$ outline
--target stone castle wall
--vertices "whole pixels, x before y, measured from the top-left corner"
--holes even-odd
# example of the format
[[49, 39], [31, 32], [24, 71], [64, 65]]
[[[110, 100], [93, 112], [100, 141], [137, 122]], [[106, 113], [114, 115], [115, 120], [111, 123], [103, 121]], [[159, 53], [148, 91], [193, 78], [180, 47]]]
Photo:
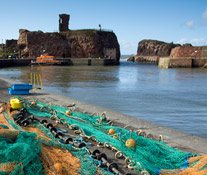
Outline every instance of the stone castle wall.
[[202, 57], [202, 51], [203, 47], [195, 47], [191, 46], [191, 47], [190, 47], [181, 46], [177, 47], [173, 49], [172, 50], [170, 54], [170, 57], [177, 58], [192, 58], [190, 57], [198, 58]]
[[12, 39], [10, 40], [6, 40], [5, 48], [6, 47], [16, 47], [17, 43], [17, 40]]
[[177, 68], [181, 67], [183, 68], [202, 67], [207, 67], [207, 47], [205, 46], [201, 47], [185, 46], [181, 46], [173, 49], [172, 50], [170, 56], [170, 57], [163, 58], [165, 57], [159, 59], [159, 61], [158, 66], [161, 68]]
[[64, 14], [60, 14], [59, 17], [59, 32], [62, 32], [70, 30], [69, 29], [69, 23], [70, 15]]

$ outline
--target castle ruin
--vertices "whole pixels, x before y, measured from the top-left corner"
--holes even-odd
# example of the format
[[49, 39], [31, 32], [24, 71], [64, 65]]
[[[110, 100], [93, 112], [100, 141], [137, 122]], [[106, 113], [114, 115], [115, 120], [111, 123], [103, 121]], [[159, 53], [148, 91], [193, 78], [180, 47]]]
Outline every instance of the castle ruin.
[[69, 30], [69, 23], [70, 15], [64, 14], [60, 14], [59, 17], [59, 32], [64, 32]]
[[97, 30], [93, 29], [89, 30], [69, 30], [69, 23], [70, 15], [64, 14], [59, 14], [59, 33], [56, 32], [52, 33], [45, 33], [41, 31], [29, 31], [25, 29], [20, 29], [19, 34], [18, 45], [25, 46], [21, 50], [21, 57], [37, 57], [44, 52], [48, 53], [48, 54], [56, 57], [69, 58], [89, 58], [87, 57], [97, 58], [101, 57], [117, 59], [119, 62], [120, 54], [120, 49], [118, 41], [116, 36], [113, 32], [109, 31]]

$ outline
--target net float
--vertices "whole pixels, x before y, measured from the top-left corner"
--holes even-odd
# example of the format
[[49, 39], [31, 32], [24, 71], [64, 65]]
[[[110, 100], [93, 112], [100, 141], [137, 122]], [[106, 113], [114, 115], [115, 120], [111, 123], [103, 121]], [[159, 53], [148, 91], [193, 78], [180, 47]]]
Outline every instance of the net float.
[[115, 131], [112, 127], [108, 132], [109, 135], [111, 135], [115, 134]]
[[118, 139], [118, 136], [116, 135], [113, 136], [114, 139]]
[[34, 101], [32, 101], [32, 105], [36, 105], [36, 102]]
[[69, 115], [72, 113], [68, 110], [67, 112], [66, 110], [66, 114]]
[[136, 146], [136, 141], [133, 139], [128, 139], [125, 144], [128, 148], [135, 148]]

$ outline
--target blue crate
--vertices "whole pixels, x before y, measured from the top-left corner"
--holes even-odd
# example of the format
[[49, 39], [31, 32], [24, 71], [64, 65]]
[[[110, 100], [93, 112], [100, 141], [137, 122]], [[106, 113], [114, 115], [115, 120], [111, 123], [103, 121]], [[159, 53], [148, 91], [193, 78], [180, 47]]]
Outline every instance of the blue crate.
[[11, 89], [13, 88], [8, 88], [8, 93], [12, 95], [29, 95], [29, 89], [23, 89], [19, 90], [21, 89], [15, 90]]
[[32, 84], [26, 83], [28, 84], [12, 84], [12, 89], [15, 90], [26, 90], [33, 89]]

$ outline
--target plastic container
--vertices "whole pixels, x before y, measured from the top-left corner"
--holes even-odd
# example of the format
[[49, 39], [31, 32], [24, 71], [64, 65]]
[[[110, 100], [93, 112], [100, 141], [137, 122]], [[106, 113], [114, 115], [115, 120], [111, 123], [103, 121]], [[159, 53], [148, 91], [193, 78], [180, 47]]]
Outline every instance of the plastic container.
[[12, 88], [8, 88], [8, 93], [12, 95], [29, 95], [29, 89], [25, 89], [13, 90]]
[[21, 101], [17, 98], [11, 98], [10, 100], [11, 108], [14, 109], [22, 109], [23, 106]]
[[27, 90], [33, 89], [32, 84], [26, 83], [28, 84], [12, 84], [12, 89], [15, 90], [26, 90], [29, 89]]

